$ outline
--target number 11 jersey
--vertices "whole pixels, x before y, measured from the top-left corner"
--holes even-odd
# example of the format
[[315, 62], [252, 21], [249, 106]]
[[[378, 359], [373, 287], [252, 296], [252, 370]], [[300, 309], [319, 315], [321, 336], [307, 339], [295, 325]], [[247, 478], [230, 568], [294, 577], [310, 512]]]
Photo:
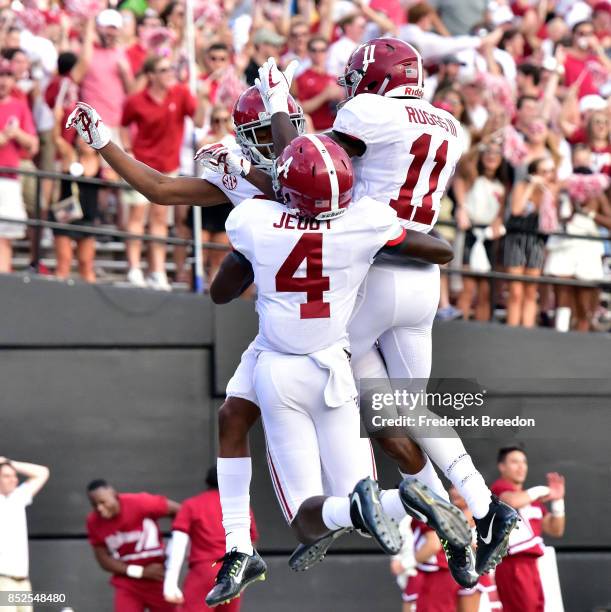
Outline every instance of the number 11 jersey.
[[441, 200], [463, 151], [463, 132], [459, 123], [450, 113], [432, 106], [428, 101], [412, 98], [389, 98], [372, 94], [360, 94], [350, 100], [339, 110], [332, 130], [362, 141], [366, 146], [366, 151], [361, 157], [351, 157], [355, 174], [354, 200], [367, 195], [380, 203], [389, 205], [395, 209], [403, 227], [428, 233], [436, 223], [439, 213]]
[[395, 211], [368, 198], [351, 203], [342, 216], [326, 222], [292, 216], [284, 205], [268, 200], [256, 199], [246, 200], [232, 211], [226, 220], [226, 231], [233, 248], [247, 258], [252, 265], [257, 293], [256, 307], [259, 317], [259, 333], [255, 341], [255, 349], [302, 355], [322, 350], [342, 341], [348, 346], [347, 325], [354, 308], [358, 289], [379, 250], [387, 244], [395, 244], [403, 239], [405, 232], [398, 220]]

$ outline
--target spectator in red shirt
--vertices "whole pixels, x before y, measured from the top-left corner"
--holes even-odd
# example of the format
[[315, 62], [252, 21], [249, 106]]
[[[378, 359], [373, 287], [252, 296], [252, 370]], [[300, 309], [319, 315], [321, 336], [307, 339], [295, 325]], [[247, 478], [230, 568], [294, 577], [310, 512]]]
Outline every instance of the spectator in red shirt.
[[226, 71], [230, 63], [230, 51], [228, 46], [223, 43], [214, 43], [207, 48], [205, 52], [204, 59], [205, 72], [200, 77], [202, 84], [202, 89], [207, 93], [210, 104], [216, 104], [216, 97], [220, 79]]
[[[180, 149], [184, 133], [184, 119], [191, 116], [198, 127], [203, 124], [204, 114], [203, 102], [198, 103], [185, 85], [176, 82], [176, 75], [169, 59], [165, 57], [153, 57], [145, 62], [143, 69], [148, 79], [148, 85], [144, 90], [130, 96], [127, 100], [123, 111], [121, 136], [124, 148], [139, 161], [165, 174], [178, 174]], [[154, 203], [148, 208], [146, 198], [135, 191], [123, 199], [130, 204], [127, 228], [131, 233], [142, 233], [145, 227], [146, 213], [149, 212], [149, 230], [152, 235], [166, 237], [168, 233], [168, 208]], [[165, 271], [165, 243], [151, 243], [149, 253], [149, 284], [153, 289], [170, 290]], [[134, 240], [127, 243], [127, 255], [129, 268], [128, 281], [137, 286], [144, 286], [145, 282], [140, 266], [142, 242]], [[133, 142], [129, 130], [130, 125], [137, 129]]]
[[336, 84], [336, 77], [326, 71], [328, 44], [325, 38], [317, 36], [310, 39], [307, 46], [312, 66], [306, 70], [295, 79], [294, 93], [299, 100], [305, 113], [310, 115], [315, 131], [321, 131], [332, 127], [335, 119], [337, 103], [345, 97], [343, 89]]
[[73, 108], [78, 99], [78, 86], [71, 77], [71, 73], [73, 69], [77, 64], [78, 60], [77, 55], [69, 51], [59, 54], [57, 66], [57, 72], [50, 81], [45, 91], [45, 101], [50, 108], [56, 112], [59, 106], [62, 110], [62, 118], [59, 128], [61, 137], [69, 144], [73, 144], [76, 137], [74, 130], [65, 128], [66, 121]]
[[[179, 604], [181, 612], [202, 612], [213, 609], [204, 604], [203, 596], [211, 590], [214, 585], [217, 572], [213, 566], [214, 562], [224, 557], [226, 550], [216, 468], [211, 467], [206, 478], [207, 490], [184, 501], [173, 523], [172, 542], [164, 584], [164, 595], [167, 601]], [[189, 542], [190, 546], [189, 559], [189, 570], [184, 583], [182, 593], [178, 585], [179, 574]], [[239, 612], [242, 598], [237, 598], [222, 607], [223, 612]], [[251, 538], [254, 543], [258, 538], [254, 515], [251, 509]]]
[[145, 39], [147, 35], [153, 28], [160, 27], [162, 23], [161, 20], [155, 11], [151, 9], [147, 9], [143, 15], [137, 19], [137, 27], [136, 31], [137, 39], [133, 44], [126, 49], [126, 55], [131, 67], [132, 74], [136, 76], [140, 73], [144, 63], [149, 53], [149, 49], [145, 46]]
[[572, 46], [567, 51], [564, 64], [565, 72], [564, 82], [567, 87], [580, 80], [578, 92], [578, 98], [592, 94], [598, 94], [601, 86], [607, 81], [609, 72], [611, 68], [611, 60], [607, 57], [604, 49], [596, 37], [592, 23], [588, 21], [582, 21], [574, 25], [573, 30]]
[[[499, 595], [504, 612], [544, 612], [544, 596], [537, 565], [537, 558], [544, 554], [543, 533], [555, 537], [562, 537], [565, 529], [565, 513], [564, 506], [565, 484], [564, 477], [556, 473], [547, 473], [547, 485], [536, 486], [524, 489], [528, 468], [526, 453], [521, 447], [513, 446], [499, 449], [497, 465], [501, 478], [492, 484], [491, 491], [503, 501], [519, 511], [521, 520], [510, 535], [508, 556], [496, 567], [495, 577]], [[544, 502], [551, 502], [551, 514], [544, 505]]]
[[596, 35], [603, 47], [608, 48], [611, 44], [611, 2], [607, 1], [602, 1], [595, 4], [593, 8], [592, 21]]
[[93, 548], [96, 559], [101, 568], [113, 574], [110, 582], [115, 589], [114, 612], [142, 612], [146, 609], [156, 612], [171, 612], [176, 608], [164, 600], [162, 584], [165, 572], [164, 567], [165, 556], [163, 542], [157, 521], [163, 517], [176, 515], [181, 505], [164, 496], [145, 493], [118, 493], [104, 480], [94, 480], [88, 485], [87, 492], [93, 511], [87, 516], [87, 529], [89, 541]]
[[[0, 166], [18, 169], [22, 154], [33, 156], [38, 151], [38, 141], [31, 113], [26, 101], [17, 99], [11, 93], [15, 86], [15, 78], [9, 61], [2, 59], [0, 63]], [[25, 221], [27, 217], [22, 195], [21, 184], [16, 174], [0, 174], [0, 217]], [[10, 272], [12, 267], [12, 239], [24, 238], [26, 226], [14, 223], [0, 222], [0, 272], [5, 273]]]

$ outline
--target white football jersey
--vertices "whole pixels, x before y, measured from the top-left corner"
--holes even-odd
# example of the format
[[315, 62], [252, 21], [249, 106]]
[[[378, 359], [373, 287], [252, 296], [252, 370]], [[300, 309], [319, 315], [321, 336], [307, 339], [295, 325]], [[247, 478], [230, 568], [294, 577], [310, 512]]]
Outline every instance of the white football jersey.
[[463, 152], [463, 132], [459, 122], [450, 113], [432, 106], [426, 100], [390, 98], [372, 94], [360, 94], [350, 100], [338, 111], [333, 130], [361, 140], [368, 148], [362, 157], [351, 157], [355, 174], [354, 200], [368, 196], [395, 209], [404, 228], [425, 232], [431, 231], [438, 217], [441, 199], [454, 172], [455, 167]]
[[297, 218], [289, 213], [284, 205], [269, 200], [253, 199], [233, 209], [226, 221], [227, 234], [233, 247], [250, 261], [253, 268], [257, 294], [256, 306], [259, 317], [259, 334], [254, 344], [257, 350], [272, 350], [289, 354], [309, 354], [345, 340], [347, 345], [347, 325], [353, 310], [358, 289], [377, 253], [386, 244], [403, 236], [404, 232], [393, 209], [366, 198], [352, 203], [343, 215], [333, 220], [321, 221]]
[[[201, 178], [216, 186], [223, 192], [234, 207], [239, 205], [242, 201], [262, 195], [260, 191], [253, 185], [245, 179], [240, 176], [233, 176], [217, 173], [212, 170], [205, 168]], [[243, 156], [241, 149], [237, 144], [230, 148], [233, 153]]]

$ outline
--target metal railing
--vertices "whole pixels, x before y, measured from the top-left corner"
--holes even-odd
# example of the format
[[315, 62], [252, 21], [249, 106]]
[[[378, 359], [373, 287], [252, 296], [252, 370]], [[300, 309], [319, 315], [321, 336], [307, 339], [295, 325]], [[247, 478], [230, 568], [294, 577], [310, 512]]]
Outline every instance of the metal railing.
[[[18, 175], [36, 177], [35, 219], [19, 220], [0, 217], [0, 222], [20, 224], [36, 228], [33, 245], [32, 262], [37, 272], [41, 250], [41, 230], [46, 227], [58, 230], [65, 230], [98, 236], [113, 237], [122, 240], [139, 240], [152, 243], [163, 243], [168, 245], [194, 247], [195, 240], [172, 237], [161, 237], [148, 234], [136, 234], [117, 229], [98, 227], [73, 223], [65, 224], [42, 219], [42, 179], [63, 180], [79, 183], [94, 185], [104, 188], [129, 190], [133, 188], [123, 181], [111, 181], [97, 178], [80, 176], [50, 171], [17, 169], [0, 166], [0, 177], [7, 175]], [[560, 277], [520, 275], [496, 271], [478, 272], [462, 267], [442, 267], [442, 273], [448, 275], [456, 275], [487, 279], [492, 283], [496, 281], [520, 281], [528, 283], [537, 283], [550, 285], [595, 288], [611, 291], [611, 280], [589, 281]], [[556, 232], [546, 235], [572, 239], [605, 241], [611, 241], [610, 237], [600, 236], [576, 235], [561, 232]], [[201, 246], [206, 249], [226, 251], [231, 250], [229, 246], [217, 243], [205, 242]], [[437, 225], [455, 229], [459, 231], [455, 222], [440, 220]], [[476, 225], [472, 227], [486, 227]]]
[[[19, 220], [0, 217], [0, 222], [16, 224], [34, 228], [32, 244], [31, 263], [35, 271], [39, 272], [41, 253], [42, 229], [61, 230], [81, 233], [89, 235], [116, 238], [123, 241], [132, 240], [138, 240], [149, 243], [159, 243], [175, 246], [195, 247], [196, 241], [192, 239], [186, 239], [169, 236], [165, 237], [156, 236], [149, 234], [137, 234], [113, 228], [92, 226], [75, 223], [63, 223], [42, 219], [43, 207], [42, 181], [46, 180], [74, 182], [78, 184], [87, 184], [110, 189], [119, 189], [125, 191], [134, 189], [124, 181], [113, 181], [92, 177], [76, 176], [61, 172], [15, 168], [0, 166], [0, 178], [12, 175], [34, 177], [36, 181], [34, 217], [26, 220]], [[202, 242], [201, 246], [208, 250], [228, 250], [227, 245], [209, 242]]]

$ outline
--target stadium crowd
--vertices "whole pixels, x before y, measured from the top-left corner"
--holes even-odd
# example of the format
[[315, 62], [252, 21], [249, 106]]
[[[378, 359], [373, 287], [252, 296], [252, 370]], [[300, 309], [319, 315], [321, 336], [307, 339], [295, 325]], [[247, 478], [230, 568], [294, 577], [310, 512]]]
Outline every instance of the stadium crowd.
[[[596, 285], [605, 278], [606, 231], [611, 225], [610, 187], [611, 2], [591, 0], [432, 0], [428, 3], [409, 0], [194, 0], [196, 92], [190, 93], [185, 2], [162, 0], [82, 0], [1, 0], [0, 9], [0, 167], [66, 172], [75, 176], [117, 179], [95, 152], [63, 126], [77, 99], [93, 105], [127, 152], [161, 172], [194, 175], [193, 151], [204, 143], [233, 140], [231, 112], [235, 100], [256, 77], [258, 67], [271, 55], [283, 66], [293, 59], [300, 61], [292, 92], [306, 113], [309, 132], [329, 129], [344, 93], [335, 80], [360, 42], [386, 34], [406, 40], [421, 51], [427, 72], [424, 97], [461, 120], [467, 145], [440, 213], [439, 231], [455, 245], [455, 267], [473, 271], [474, 276], [443, 275], [439, 318], [490, 319], [498, 305], [505, 309], [507, 325], [555, 325], [558, 330], [608, 329], [610, 316], [604, 294]], [[96, 185], [46, 179], [41, 181], [42, 218], [77, 225], [112, 225], [136, 234], [191, 236], [188, 206], [171, 208], [148, 202], [138, 193]], [[75, 254], [80, 277], [89, 282], [96, 281], [96, 240], [91, 235], [67, 228], [54, 230], [55, 276], [68, 279]], [[36, 216], [37, 180], [6, 171], [0, 175], [0, 218], [19, 220]], [[127, 277], [130, 284], [169, 291], [165, 245], [156, 242], [148, 248], [148, 274], [142, 273], [140, 240], [126, 243]], [[25, 237], [25, 226], [0, 220], [0, 272], [11, 272], [13, 240]], [[536, 278], [541, 275], [584, 281], [586, 286], [564, 286], [514, 280], [492, 283], [476, 275], [492, 270]], [[204, 240], [223, 243], [227, 205], [203, 211]], [[174, 248], [174, 281], [188, 282], [185, 248]], [[219, 251], [208, 252], [206, 262], [210, 278], [219, 264]]]

